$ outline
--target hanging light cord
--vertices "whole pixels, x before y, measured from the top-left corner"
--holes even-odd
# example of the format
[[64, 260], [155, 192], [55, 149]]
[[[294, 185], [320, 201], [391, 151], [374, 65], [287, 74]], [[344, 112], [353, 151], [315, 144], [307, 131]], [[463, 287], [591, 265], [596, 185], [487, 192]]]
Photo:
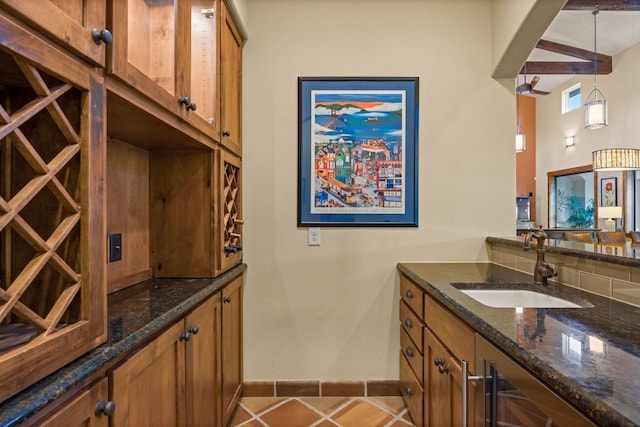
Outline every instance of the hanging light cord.
[[596, 17], [599, 12], [599, 8], [595, 8], [593, 12], [592, 12], [594, 19], [594, 87], [597, 91], [597, 40], [596, 33], [597, 35], [596, 26]]

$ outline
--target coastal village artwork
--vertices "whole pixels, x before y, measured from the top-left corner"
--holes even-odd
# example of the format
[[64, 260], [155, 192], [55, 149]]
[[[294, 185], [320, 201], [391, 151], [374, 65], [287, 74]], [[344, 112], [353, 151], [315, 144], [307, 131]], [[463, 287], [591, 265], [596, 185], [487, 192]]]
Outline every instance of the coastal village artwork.
[[374, 213], [403, 214], [406, 207], [404, 185], [405, 170], [406, 112], [405, 90], [313, 90], [311, 94], [311, 132], [313, 177], [310, 181], [311, 189], [309, 193], [313, 199], [310, 204], [312, 214], [351, 213], [365, 214]]

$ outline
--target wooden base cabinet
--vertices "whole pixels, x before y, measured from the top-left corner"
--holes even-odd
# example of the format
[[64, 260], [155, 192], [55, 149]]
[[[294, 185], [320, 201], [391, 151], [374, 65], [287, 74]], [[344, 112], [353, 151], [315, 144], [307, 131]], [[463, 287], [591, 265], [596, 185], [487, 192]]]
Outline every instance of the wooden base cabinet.
[[227, 425], [233, 413], [242, 392], [243, 372], [242, 359], [243, 361], [242, 336], [243, 300], [243, 277], [240, 276], [228, 284], [222, 291], [222, 399], [223, 425]]
[[[425, 413], [425, 425], [436, 426], [446, 425], [457, 426], [462, 425], [463, 402], [462, 393], [462, 377], [461, 360], [469, 361], [468, 374], [475, 375], [475, 332], [429, 295], [425, 295], [424, 303], [425, 335], [425, 399], [424, 403]], [[468, 409], [467, 425], [471, 427], [475, 426], [474, 413], [474, 398], [468, 398]], [[469, 396], [473, 396], [474, 384], [469, 383]]]
[[220, 355], [220, 294], [216, 294], [197, 308], [182, 321], [174, 325], [119, 366], [110, 372], [111, 398], [117, 406], [113, 416], [113, 425], [150, 426], [175, 426], [216, 425], [219, 421]]
[[[436, 301], [408, 278], [401, 274], [400, 279], [401, 300], [400, 305], [401, 334], [400, 377], [400, 391], [414, 423], [418, 426], [461, 426], [463, 410], [462, 403], [462, 373], [461, 360], [467, 360], [469, 364], [469, 375], [475, 375], [475, 332]], [[475, 403], [472, 397], [468, 403], [468, 426], [475, 426], [474, 413]], [[469, 384], [469, 396], [473, 396], [474, 384]]]
[[399, 384], [401, 394], [415, 425], [422, 426], [424, 417], [423, 405], [424, 389], [424, 376], [423, 369], [424, 361], [423, 336], [424, 324], [423, 317], [424, 292], [405, 277], [401, 275], [400, 284], [401, 299], [400, 306], [401, 338]]
[[37, 425], [40, 427], [109, 427], [109, 414], [116, 408], [112, 401], [107, 401], [108, 393], [108, 383], [107, 378], [102, 378], [80, 393], [69, 402], [64, 405], [43, 422]]

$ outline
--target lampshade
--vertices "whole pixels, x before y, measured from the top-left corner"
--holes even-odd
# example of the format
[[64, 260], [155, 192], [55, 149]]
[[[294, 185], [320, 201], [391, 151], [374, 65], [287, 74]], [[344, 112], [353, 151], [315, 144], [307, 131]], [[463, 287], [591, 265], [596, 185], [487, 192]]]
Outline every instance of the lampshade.
[[604, 207], [598, 207], [598, 217], [602, 219], [603, 218], [611, 219], [616, 218], [621, 218], [622, 216], [622, 207], [620, 206], [606, 206]]
[[607, 206], [605, 207], [598, 207], [598, 218], [605, 218], [605, 224], [604, 231], [615, 231], [616, 227], [615, 218], [622, 218], [622, 206]]
[[515, 152], [524, 152], [526, 149], [526, 134], [520, 125], [519, 100], [520, 95], [516, 92], [516, 125], [515, 148]]
[[[598, 89], [594, 89], [591, 94], [594, 94], [594, 99], [585, 103], [585, 129], [596, 129], [608, 126], [607, 109], [607, 102]], [[599, 93], [602, 99], [598, 98]]]
[[518, 131], [518, 133], [516, 133], [515, 140], [515, 148], [516, 152], [521, 152], [525, 151], [526, 147], [526, 134], [523, 132]]
[[640, 149], [618, 148], [610, 148], [593, 151], [592, 154], [593, 170], [607, 170], [616, 171], [640, 169]]

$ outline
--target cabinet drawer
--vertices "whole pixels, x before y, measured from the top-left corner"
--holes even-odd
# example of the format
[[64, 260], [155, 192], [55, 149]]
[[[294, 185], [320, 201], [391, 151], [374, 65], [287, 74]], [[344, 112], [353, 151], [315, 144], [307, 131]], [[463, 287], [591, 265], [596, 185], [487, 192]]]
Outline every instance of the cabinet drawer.
[[422, 331], [424, 324], [420, 318], [413, 312], [409, 308], [404, 302], [400, 302], [400, 320], [403, 328], [407, 333], [413, 341], [416, 347], [421, 349], [423, 345], [422, 336], [423, 335]]
[[465, 324], [447, 309], [430, 296], [425, 294], [424, 313], [425, 324], [441, 339], [446, 347], [460, 360], [467, 360], [469, 363], [469, 372], [475, 374], [475, 336], [474, 331]]
[[423, 389], [414, 374], [406, 358], [401, 353], [400, 358], [399, 386], [404, 401], [413, 421], [416, 426], [423, 426]]
[[421, 316], [423, 312], [424, 301], [424, 291], [404, 275], [400, 275], [400, 291], [402, 300], [416, 313]]
[[422, 348], [417, 348], [404, 329], [401, 329], [401, 337], [400, 341], [401, 345], [401, 351], [405, 356], [417, 378], [421, 385], [424, 385], [423, 381], [423, 377], [424, 359], [422, 352]]

